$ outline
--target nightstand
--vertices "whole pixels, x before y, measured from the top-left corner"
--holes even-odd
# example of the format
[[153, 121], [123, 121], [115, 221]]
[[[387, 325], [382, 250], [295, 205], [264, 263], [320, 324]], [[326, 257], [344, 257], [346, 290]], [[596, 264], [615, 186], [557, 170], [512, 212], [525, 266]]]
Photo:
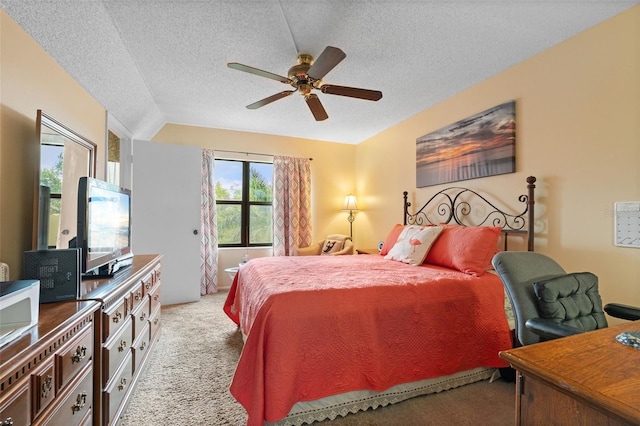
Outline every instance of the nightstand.
[[356, 253], [359, 254], [379, 254], [379, 250], [376, 248], [368, 248], [366, 249], [356, 249]]

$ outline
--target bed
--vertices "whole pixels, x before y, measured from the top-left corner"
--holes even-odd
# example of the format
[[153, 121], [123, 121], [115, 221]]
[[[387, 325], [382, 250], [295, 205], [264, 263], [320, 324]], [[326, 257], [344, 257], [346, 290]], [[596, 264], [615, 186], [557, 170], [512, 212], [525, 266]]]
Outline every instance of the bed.
[[523, 240], [527, 250], [533, 250], [533, 216], [535, 177], [528, 177], [528, 194], [517, 196], [524, 208], [498, 208], [496, 203], [470, 189], [455, 187], [439, 191], [414, 213], [404, 192], [404, 220], [390, 231], [380, 255], [281, 257], [255, 258], [244, 265], [236, 275], [224, 306], [225, 313], [241, 328], [245, 341], [229, 391], [248, 412], [248, 425], [299, 425], [398, 402], [420, 395], [444, 390], [489, 378], [496, 369], [508, 366], [497, 353], [512, 346], [510, 325], [505, 310], [505, 296], [501, 280], [490, 271], [490, 260], [497, 250], [508, 248], [507, 242], [514, 234]]

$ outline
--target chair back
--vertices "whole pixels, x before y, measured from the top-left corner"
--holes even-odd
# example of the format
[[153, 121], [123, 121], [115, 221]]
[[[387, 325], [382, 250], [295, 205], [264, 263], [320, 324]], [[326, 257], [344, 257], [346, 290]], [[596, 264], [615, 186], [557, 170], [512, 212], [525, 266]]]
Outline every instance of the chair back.
[[343, 248], [336, 254], [343, 255], [349, 255], [353, 254], [354, 250], [354, 245], [352, 240], [349, 235], [339, 234], [331, 234], [326, 236], [326, 240], [336, 240], [343, 241]]
[[492, 260], [492, 264], [502, 281], [513, 308], [515, 323], [516, 338], [521, 345], [527, 345], [537, 343], [542, 340], [540, 336], [528, 330], [525, 324], [528, 319], [541, 317], [533, 287], [533, 283], [545, 278], [566, 273], [560, 265], [552, 259], [542, 254], [533, 252], [501, 252], [496, 254]]
[[343, 247], [338, 251], [333, 251], [324, 254], [339, 255], [351, 255], [354, 251], [354, 246], [350, 236], [342, 234], [329, 234], [326, 238], [307, 247], [297, 248], [294, 249], [292, 255], [296, 256], [313, 255], [321, 255], [324, 245], [327, 240], [337, 240], [343, 242]]

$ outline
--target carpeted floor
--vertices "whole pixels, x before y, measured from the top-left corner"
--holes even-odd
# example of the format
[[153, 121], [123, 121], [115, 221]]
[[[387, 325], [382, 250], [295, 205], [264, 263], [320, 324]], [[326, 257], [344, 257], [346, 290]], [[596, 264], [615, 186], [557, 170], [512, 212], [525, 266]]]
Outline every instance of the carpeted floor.
[[[242, 345], [242, 338], [237, 328], [221, 310], [227, 293], [222, 291], [214, 295], [203, 296], [198, 303], [162, 307], [162, 333], [141, 380], [136, 388], [121, 422], [122, 426], [140, 426], [164, 424], [197, 425], [225, 425], [238, 426], [246, 424], [247, 417], [243, 408], [231, 396], [228, 389]], [[439, 425], [473, 425], [500, 426], [513, 424], [515, 419], [515, 395], [514, 384], [498, 380], [492, 383], [485, 381], [440, 393], [416, 398], [394, 405], [350, 415], [331, 421], [320, 422], [315, 425], [350, 426], [414, 425], [418, 426]]]

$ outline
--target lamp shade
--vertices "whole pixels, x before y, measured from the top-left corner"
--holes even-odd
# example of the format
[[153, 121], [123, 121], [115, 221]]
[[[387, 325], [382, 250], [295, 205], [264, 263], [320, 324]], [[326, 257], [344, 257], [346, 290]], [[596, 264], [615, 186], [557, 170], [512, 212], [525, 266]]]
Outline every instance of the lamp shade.
[[345, 197], [343, 208], [342, 210], [349, 211], [355, 211], [359, 210], [357, 205], [357, 201], [355, 196], [351, 194], [350, 194]]

